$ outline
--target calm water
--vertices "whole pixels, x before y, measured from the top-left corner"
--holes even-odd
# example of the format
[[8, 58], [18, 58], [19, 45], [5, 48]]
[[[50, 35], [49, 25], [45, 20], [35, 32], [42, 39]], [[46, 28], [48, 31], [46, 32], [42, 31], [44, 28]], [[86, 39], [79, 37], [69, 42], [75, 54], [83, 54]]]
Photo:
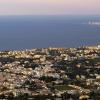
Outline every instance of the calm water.
[[89, 26], [88, 21], [100, 21], [99, 16], [0, 16], [0, 50], [11, 49], [19, 49], [32, 48], [51, 47], [75, 47], [87, 45], [96, 45], [100, 44], [100, 25], [90, 25]]

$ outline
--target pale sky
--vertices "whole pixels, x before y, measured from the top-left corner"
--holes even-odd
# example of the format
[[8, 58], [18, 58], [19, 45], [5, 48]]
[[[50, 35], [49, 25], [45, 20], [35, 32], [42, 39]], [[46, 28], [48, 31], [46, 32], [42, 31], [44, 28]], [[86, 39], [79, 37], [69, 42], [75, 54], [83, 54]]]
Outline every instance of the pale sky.
[[72, 15], [77, 14], [75, 15], [80, 14], [95, 14], [99, 15], [100, 13], [100, 0], [0, 0], [0, 15], [63, 15], [74, 14]]

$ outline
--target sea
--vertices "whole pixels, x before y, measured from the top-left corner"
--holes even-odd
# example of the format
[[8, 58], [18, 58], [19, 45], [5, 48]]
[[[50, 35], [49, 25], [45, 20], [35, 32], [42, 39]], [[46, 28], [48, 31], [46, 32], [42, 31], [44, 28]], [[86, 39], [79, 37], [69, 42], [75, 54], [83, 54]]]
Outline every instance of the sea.
[[71, 47], [89, 46], [100, 45], [100, 16], [88, 15], [77, 15], [79, 16], [71, 15], [45, 15], [39, 16], [33, 15], [27, 16], [29, 15], [25, 15], [19, 16], [21, 15], [5, 16], [1, 15], [0, 18], [0, 50], [19, 50], [26, 49], [39, 48], [58, 47], [70, 48]]

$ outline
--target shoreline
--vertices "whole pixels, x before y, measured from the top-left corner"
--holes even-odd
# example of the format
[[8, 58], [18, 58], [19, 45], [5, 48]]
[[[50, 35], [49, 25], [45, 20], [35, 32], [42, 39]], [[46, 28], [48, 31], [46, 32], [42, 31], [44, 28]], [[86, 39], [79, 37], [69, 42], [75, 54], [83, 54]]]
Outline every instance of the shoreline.
[[0, 50], [0, 52], [11, 51], [23, 51], [36, 49], [50, 49], [48, 48], [57, 49], [68, 49], [73, 48], [71, 49], [76, 48], [82, 48], [95, 47], [100, 47], [100, 45], [85, 45], [87, 46], [83, 46], [73, 47], [55, 47], [49, 46], [51, 47], [46, 47], [40, 48], [42, 47], [38, 48], [28, 48], [16, 49], [6, 49]]

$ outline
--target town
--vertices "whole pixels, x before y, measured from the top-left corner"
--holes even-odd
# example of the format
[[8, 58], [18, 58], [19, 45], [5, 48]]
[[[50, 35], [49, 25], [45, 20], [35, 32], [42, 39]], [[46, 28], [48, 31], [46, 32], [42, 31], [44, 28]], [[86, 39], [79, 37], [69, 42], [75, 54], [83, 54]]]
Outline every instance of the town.
[[54, 48], [50, 47], [50, 48], [33, 49], [27, 50], [29, 49], [23, 50], [17, 50], [1, 51], [0, 54], [0, 100], [51, 100], [100, 100], [100, 45], [96, 46], [88, 46], [76, 48]]

